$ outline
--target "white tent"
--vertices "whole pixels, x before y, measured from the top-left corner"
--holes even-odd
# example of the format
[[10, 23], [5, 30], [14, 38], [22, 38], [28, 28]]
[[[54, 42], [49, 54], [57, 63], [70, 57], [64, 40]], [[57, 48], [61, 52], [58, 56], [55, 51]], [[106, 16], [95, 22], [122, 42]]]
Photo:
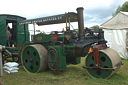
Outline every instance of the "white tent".
[[104, 23], [100, 25], [100, 29], [101, 27], [104, 31], [104, 36], [106, 40], [107, 40], [110, 45], [110, 49], [111, 48], [117, 51], [122, 58], [127, 59], [128, 59], [128, 48], [127, 50], [128, 46], [128, 30], [127, 32], [128, 26], [128, 12], [119, 12], [119, 13]]

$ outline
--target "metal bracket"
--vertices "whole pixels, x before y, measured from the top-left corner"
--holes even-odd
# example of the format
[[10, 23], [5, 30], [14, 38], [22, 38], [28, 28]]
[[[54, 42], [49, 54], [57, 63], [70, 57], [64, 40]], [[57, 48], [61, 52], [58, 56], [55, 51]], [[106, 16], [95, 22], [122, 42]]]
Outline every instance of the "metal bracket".
[[95, 66], [91, 67], [83, 66], [82, 67], [86, 69], [97, 69], [106, 70], [115, 71], [116, 70], [118, 66], [123, 65], [123, 64], [124, 63], [121, 62], [117, 63], [117, 65], [115, 67], [111, 68], [105, 68], [98, 66], [100, 67]]
[[99, 49], [106, 48], [106, 45], [104, 44], [100, 44], [102, 45], [93, 45], [93, 52], [94, 58], [95, 66], [98, 67], [100, 66], [99, 61]]
[[115, 71], [117, 67], [111, 68], [109, 68], [97, 67], [96, 66], [92, 67], [83, 66], [83, 68], [88, 69], [97, 69], [106, 70]]

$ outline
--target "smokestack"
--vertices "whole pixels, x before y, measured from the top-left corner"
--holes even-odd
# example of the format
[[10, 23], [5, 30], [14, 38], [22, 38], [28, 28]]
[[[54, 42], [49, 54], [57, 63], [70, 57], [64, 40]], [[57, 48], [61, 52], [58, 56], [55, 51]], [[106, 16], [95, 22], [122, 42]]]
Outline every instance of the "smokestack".
[[80, 7], [75, 10], [77, 10], [78, 18], [78, 25], [79, 29], [78, 27], [79, 31], [79, 35], [83, 35], [84, 33], [84, 25], [83, 12], [84, 8], [82, 7]]

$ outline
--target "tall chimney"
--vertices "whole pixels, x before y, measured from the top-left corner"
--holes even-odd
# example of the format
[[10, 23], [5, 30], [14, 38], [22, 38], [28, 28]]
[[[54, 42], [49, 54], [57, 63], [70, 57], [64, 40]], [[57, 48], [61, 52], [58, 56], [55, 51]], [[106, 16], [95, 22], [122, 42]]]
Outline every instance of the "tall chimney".
[[75, 10], [77, 10], [78, 18], [78, 25], [79, 29], [78, 27], [79, 31], [79, 35], [83, 35], [84, 33], [84, 25], [83, 12], [84, 8], [82, 7], [80, 7]]

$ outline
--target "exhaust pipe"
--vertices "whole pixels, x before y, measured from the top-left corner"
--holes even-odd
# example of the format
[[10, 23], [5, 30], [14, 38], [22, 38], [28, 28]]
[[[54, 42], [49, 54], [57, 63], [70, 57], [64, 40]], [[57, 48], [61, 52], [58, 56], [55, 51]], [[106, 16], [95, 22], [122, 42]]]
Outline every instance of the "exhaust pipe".
[[78, 18], [78, 24], [79, 36], [83, 35], [84, 33], [84, 25], [83, 12], [84, 8], [82, 7], [80, 7], [75, 10], [77, 10]]

